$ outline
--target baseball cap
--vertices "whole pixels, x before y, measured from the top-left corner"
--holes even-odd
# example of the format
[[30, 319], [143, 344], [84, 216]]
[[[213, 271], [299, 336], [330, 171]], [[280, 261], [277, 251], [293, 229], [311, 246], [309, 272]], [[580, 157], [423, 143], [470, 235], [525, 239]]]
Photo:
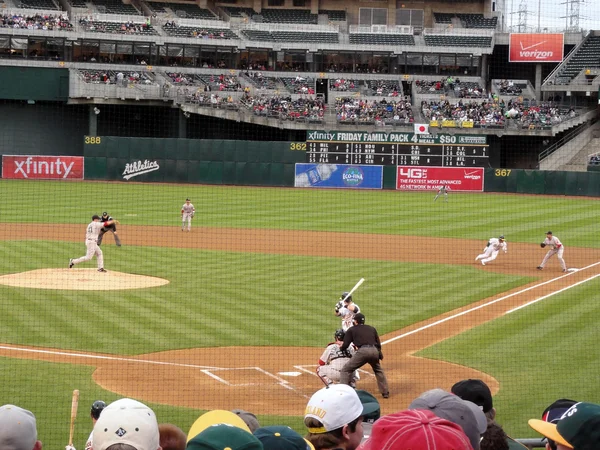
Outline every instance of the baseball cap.
[[567, 399], [558, 399], [550, 405], [545, 409], [542, 415], [542, 421], [548, 422], [556, 424], [567, 410], [578, 402], [573, 400]]
[[95, 213], [92, 217], [92, 220], [94, 220], [101, 219], [99, 218], [101, 217], [96, 214]]
[[358, 313], [354, 316], [353, 320], [355, 320], [360, 324], [364, 324], [365, 322], [365, 318], [364, 314], [360, 313]]
[[305, 410], [305, 418], [313, 418], [323, 423], [322, 427], [308, 429], [309, 433], [317, 434], [324, 433], [338, 429], [360, 417], [374, 412], [379, 406], [372, 403], [367, 403], [363, 405], [356, 391], [346, 384], [333, 384], [319, 390], [310, 398]]
[[306, 440], [297, 432], [286, 426], [269, 426], [265, 427], [259, 428], [252, 434], [260, 440], [265, 450], [314, 450], [314, 446]]
[[30, 411], [11, 404], [0, 406], [0, 448], [3, 450], [32, 450], [37, 440], [36, 418]]
[[247, 430], [238, 427], [227, 423], [219, 423], [210, 425], [187, 442], [186, 450], [221, 450], [225, 449], [234, 450], [263, 450], [263, 446], [260, 440]]
[[108, 216], [108, 213], [107, 212], [103, 212], [102, 215], [104, 216]]
[[420, 409], [429, 410], [439, 417], [460, 425], [467, 436], [474, 450], [479, 450], [480, 446], [481, 435], [487, 430], [487, 419], [480, 407], [469, 401], [463, 400], [457, 396], [440, 389], [433, 389], [422, 394], [410, 404], [408, 409]]
[[104, 408], [93, 429], [93, 450], [104, 450], [113, 444], [126, 444], [132, 446], [138, 450], [156, 450], [160, 447], [158, 424], [155, 414], [152, 409], [140, 402], [129, 398], [124, 398], [113, 402]]
[[548, 234], [552, 235], [553, 234], [552, 231], [547, 231], [546, 234]]
[[186, 201], [190, 201], [190, 198], [186, 198]]
[[504, 240], [505, 239], [504, 235], [500, 235], [499, 238], [499, 239], [503, 239]]
[[375, 422], [370, 438], [358, 447], [361, 450], [472, 450], [469, 440], [459, 425], [437, 416], [433, 412], [426, 410], [406, 410], [384, 416]]
[[239, 409], [235, 409], [230, 412], [232, 412], [240, 417], [248, 427], [252, 433], [260, 427], [257, 417], [252, 413]]
[[363, 414], [364, 418], [364, 421], [369, 421], [373, 422], [380, 418], [381, 411], [379, 402], [372, 394], [365, 390], [355, 390], [363, 406], [368, 405], [370, 409], [374, 411], [368, 414]]
[[528, 422], [531, 428], [548, 438], [560, 444], [576, 450], [597, 450], [600, 446], [600, 405], [590, 403], [580, 402], [569, 408], [555, 424], [541, 420], [531, 418]]
[[479, 379], [468, 379], [457, 382], [453, 385], [450, 391], [462, 399], [469, 401], [481, 407], [484, 413], [487, 413], [493, 409], [493, 404], [492, 395], [490, 390], [486, 383]]
[[246, 424], [242, 418], [233, 412], [224, 410], [213, 410], [205, 413], [198, 418], [192, 425], [188, 433], [187, 438], [188, 443], [196, 436], [211, 426], [221, 424], [226, 424], [230, 426], [238, 428], [250, 433], [250, 428]]

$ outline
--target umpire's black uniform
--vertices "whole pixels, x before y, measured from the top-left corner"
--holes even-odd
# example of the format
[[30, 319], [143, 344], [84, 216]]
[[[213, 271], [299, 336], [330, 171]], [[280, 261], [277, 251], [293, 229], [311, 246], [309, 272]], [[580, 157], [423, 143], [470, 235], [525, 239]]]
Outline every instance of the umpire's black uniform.
[[[97, 245], [100, 246], [102, 242], [103, 236], [106, 232], [111, 231], [114, 237], [116, 245], [120, 247], [121, 243], [120, 239], [117, 233], [116, 224], [113, 224], [107, 227], [102, 227], [97, 240]], [[103, 212], [101, 219], [102, 222], [113, 220], [113, 219], [107, 212]]]

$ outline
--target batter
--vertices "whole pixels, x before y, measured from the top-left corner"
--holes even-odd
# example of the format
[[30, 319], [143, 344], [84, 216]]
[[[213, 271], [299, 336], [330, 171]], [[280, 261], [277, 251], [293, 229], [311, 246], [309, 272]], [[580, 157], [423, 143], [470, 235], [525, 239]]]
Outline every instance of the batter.
[[87, 226], [85, 242], [87, 249], [86, 255], [76, 259], [70, 259], [69, 264], [69, 270], [75, 265], [92, 259], [95, 254], [97, 261], [98, 272], [107, 272], [104, 268], [103, 253], [97, 243], [100, 232], [103, 227], [107, 228], [114, 224], [119, 224], [119, 221], [115, 220], [110, 220], [102, 222], [99, 215], [92, 215], [92, 222]]

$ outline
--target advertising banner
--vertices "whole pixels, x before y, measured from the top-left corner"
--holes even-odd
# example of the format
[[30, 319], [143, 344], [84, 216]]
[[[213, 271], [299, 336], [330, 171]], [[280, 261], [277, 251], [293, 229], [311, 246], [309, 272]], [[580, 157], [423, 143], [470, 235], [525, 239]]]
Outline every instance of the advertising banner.
[[2, 155], [2, 178], [7, 179], [76, 179], [80, 180], [84, 179], [84, 157], [70, 156], [44, 156], [22, 155]]
[[564, 35], [560, 33], [552, 34], [518, 33], [510, 33], [509, 50], [509, 62], [562, 62], [564, 54]]
[[383, 185], [383, 167], [378, 165], [345, 165], [297, 163], [295, 167], [295, 187], [343, 188], [362, 189], [382, 189]]
[[398, 166], [397, 171], [397, 176], [396, 189], [401, 190], [428, 191], [438, 190], [442, 185], [446, 185], [450, 191], [477, 191], [482, 192], [484, 184], [484, 168], [478, 168], [430, 167], [420, 166], [416, 167], [412, 166]]

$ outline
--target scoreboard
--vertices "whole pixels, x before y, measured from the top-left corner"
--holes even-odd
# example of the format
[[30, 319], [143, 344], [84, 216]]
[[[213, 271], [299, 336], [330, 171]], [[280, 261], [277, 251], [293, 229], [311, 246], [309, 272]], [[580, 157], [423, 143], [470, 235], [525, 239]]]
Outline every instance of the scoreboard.
[[465, 167], [488, 167], [489, 151], [485, 135], [461, 135], [439, 134], [434, 135], [392, 132], [388, 133], [380, 132], [342, 132], [308, 131], [306, 145], [306, 162], [310, 163], [337, 164], [391, 165], [412, 166]]

